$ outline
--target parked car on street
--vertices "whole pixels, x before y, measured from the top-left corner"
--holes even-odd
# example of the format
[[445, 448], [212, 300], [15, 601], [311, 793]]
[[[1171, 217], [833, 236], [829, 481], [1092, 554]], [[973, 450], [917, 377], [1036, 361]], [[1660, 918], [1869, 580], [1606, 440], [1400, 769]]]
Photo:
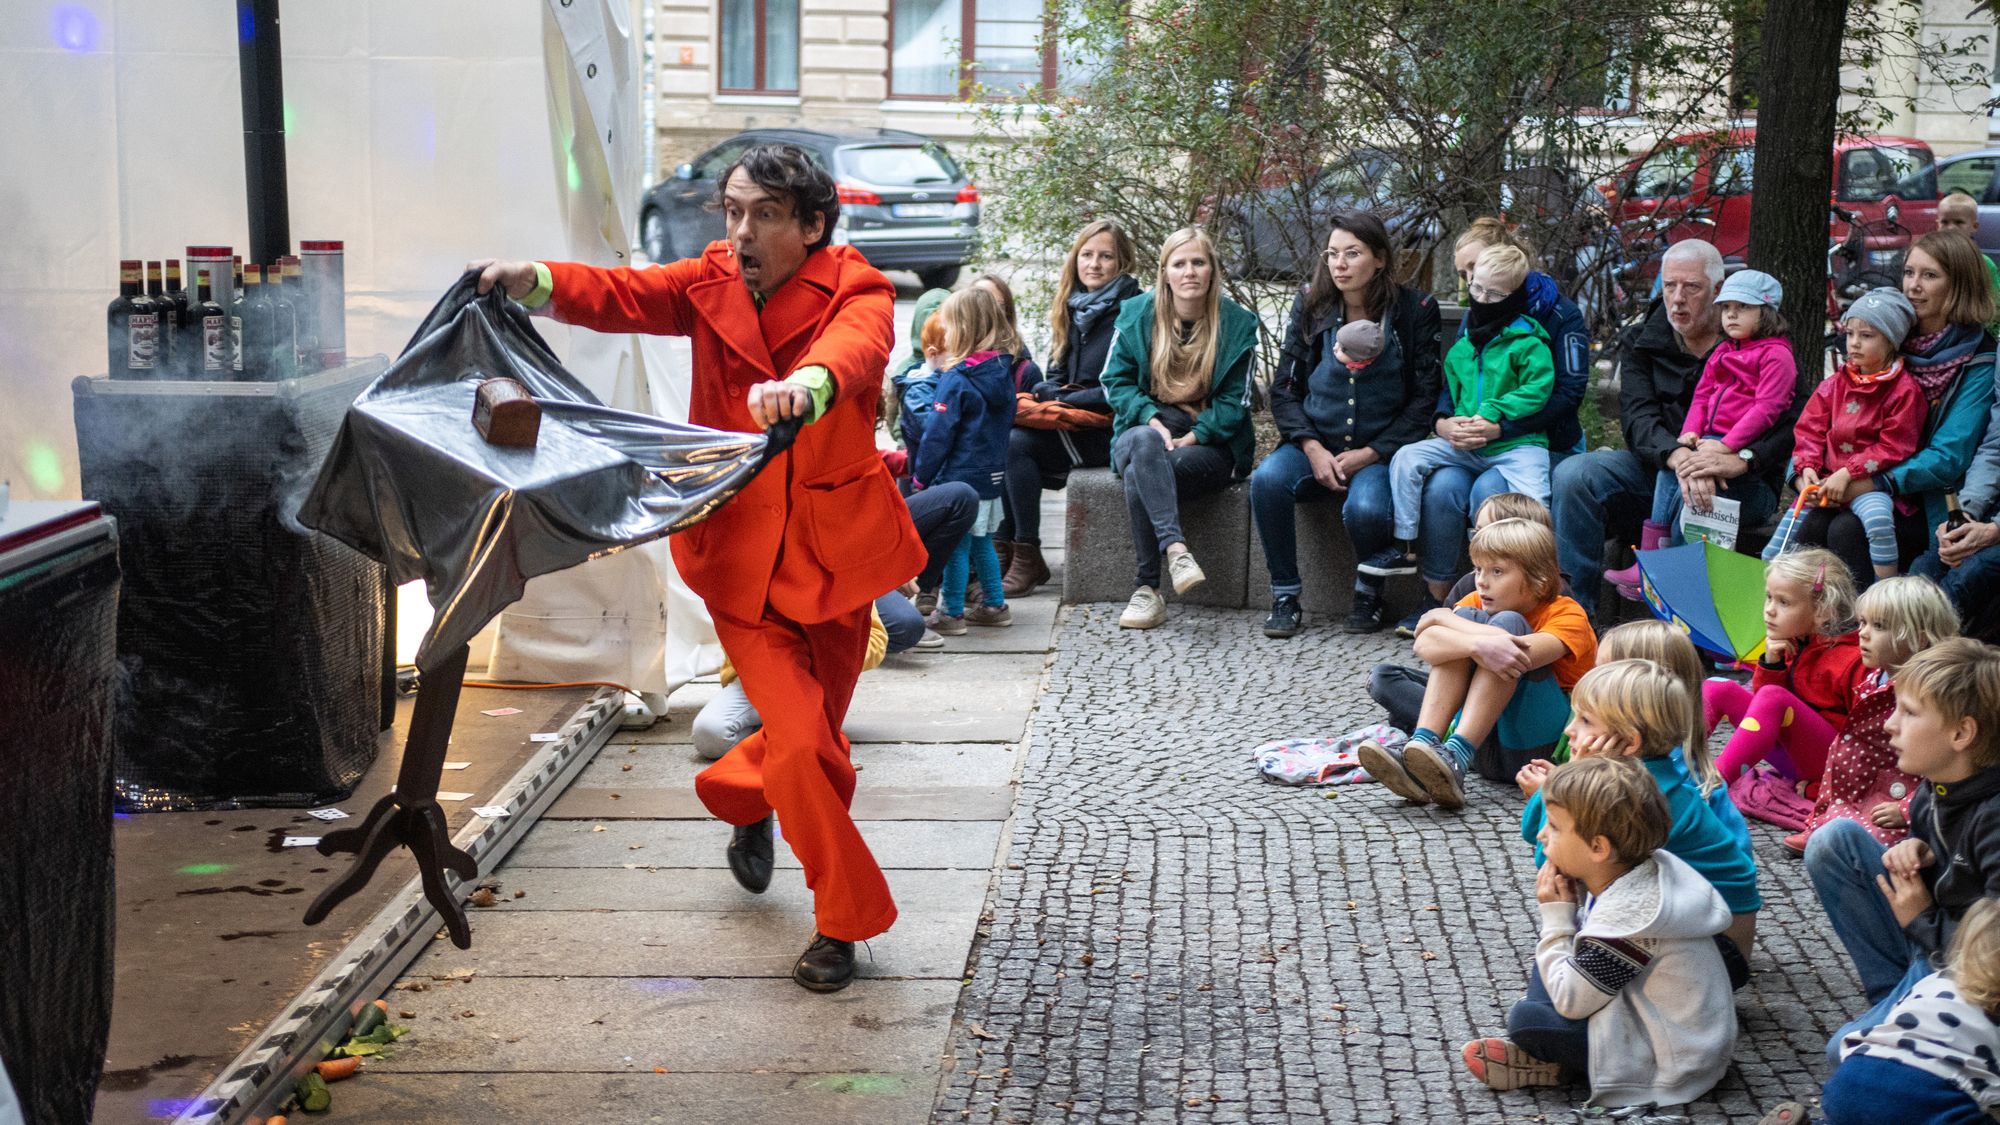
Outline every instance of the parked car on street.
[[834, 243], [853, 245], [877, 268], [915, 271], [926, 287], [951, 287], [974, 248], [980, 215], [980, 194], [959, 164], [934, 140], [912, 132], [883, 129], [837, 132], [800, 129], [763, 129], [740, 133], [696, 156], [646, 193], [639, 218], [642, 246], [656, 264], [699, 255], [710, 242], [725, 238], [722, 214], [712, 206], [719, 177], [753, 144], [787, 143], [802, 147], [835, 177], [840, 202], [840, 217], [832, 236]]
[[1939, 161], [1937, 167], [1939, 197], [1955, 192], [1965, 192], [1978, 202], [1979, 224], [1976, 239], [1982, 250], [1990, 257], [2000, 262], [2000, 148], [1990, 148], [1955, 155]]
[[[1678, 136], [1629, 162], [1601, 186], [1619, 226], [1655, 226], [1685, 214], [1703, 216], [1708, 222], [1666, 223], [1670, 242], [1695, 237], [1711, 240], [1724, 255], [1743, 255], [1748, 248], [1753, 191], [1754, 126]], [[1834, 181], [1830, 202], [1864, 224], [1868, 252], [1879, 267], [1900, 262], [1901, 254], [1917, 236], [1935, 230], [1940, 178], [1928, 144], [1913, 138], [1874, 134], [1838, 137], [1833, 151]], [[1829, 224], [1829, 243], [1842, 242], [1848, 234], [1848, 223], [1836, 217]]]

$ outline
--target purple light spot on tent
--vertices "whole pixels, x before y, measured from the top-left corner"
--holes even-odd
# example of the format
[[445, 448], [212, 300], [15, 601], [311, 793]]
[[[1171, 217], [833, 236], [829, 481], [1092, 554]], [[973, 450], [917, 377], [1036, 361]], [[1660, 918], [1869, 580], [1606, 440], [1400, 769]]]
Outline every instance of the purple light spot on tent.
[[419, 116], [419, 145], [425, 158], [434, 162], [436, 154], [436, 123], [433, 115], [427, 112]]
[[77, 53], [87, 53], [95, 50], [99, 37], [99, 27], [95, 14], [80, 6], [66, 5], [54, 9], [52, 23], [55, 42], [66, 50]]
[[202, 1103], [200, 1098], [184, 1098], [182, 1099], [155, 1099], [148, 1101], [148, 1115], [157, 1119], [173, 1119], [181, 1116]]

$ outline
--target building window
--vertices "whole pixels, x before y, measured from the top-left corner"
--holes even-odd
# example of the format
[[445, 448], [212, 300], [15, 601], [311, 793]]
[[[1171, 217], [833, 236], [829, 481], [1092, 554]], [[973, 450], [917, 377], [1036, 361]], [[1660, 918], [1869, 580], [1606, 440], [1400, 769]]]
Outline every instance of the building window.
[[984, 85], [994, 97], [1019, 97], [1036, 88], [1053, 89], [1089, 75], [1074, 68], [1059, 69], [1048, 3], [1043, 0], [892, 0], [892, 38], [889, 83], [891, 96], [906, 98], [958, 98], [962, 83]]
[[798, 91], [799, 18], [797, 0], [722, 0], [720, 32], [720, 91], [724, 93], [791, 94]]
[[1615, 29], [1577, 32], [1559, 56], [1553, 77], [1554, 93], [1559, 102], [1586, 112], [1629, 114], [1637, 108], [1638, 75], [1631, 59], [1629, 46], [1622, 42]]

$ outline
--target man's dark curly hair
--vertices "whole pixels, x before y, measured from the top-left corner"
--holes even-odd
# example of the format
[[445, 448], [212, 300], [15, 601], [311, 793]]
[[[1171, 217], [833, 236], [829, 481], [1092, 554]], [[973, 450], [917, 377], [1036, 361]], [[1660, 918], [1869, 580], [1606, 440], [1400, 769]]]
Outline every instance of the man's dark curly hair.
[[803, 227], [815, 213], [822, 215], [824, 220], [818, 239], [810, 245], [809, 250], [817, 250], [829, 244], [840, 213], [840, 206], [833, 177], [804, 149], [792, 144], [759, 144], [748, 149], [718, 179], [713, 207], [720, 209], [723, 205], [726, 187], [737, 170], [742, 170], [756, 184], [778, 197], [790, 199]]

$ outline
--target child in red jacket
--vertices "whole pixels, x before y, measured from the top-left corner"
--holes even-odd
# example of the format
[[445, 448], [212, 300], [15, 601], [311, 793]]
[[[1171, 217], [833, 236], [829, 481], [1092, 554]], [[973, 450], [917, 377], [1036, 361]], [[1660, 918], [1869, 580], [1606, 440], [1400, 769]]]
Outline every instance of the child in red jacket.
[[1863, 593], [1856, 605], [1858, 647], [1866, 674], [1847, 724], [1828, 751], [1819, 799], [1803, 831], [1785, 838], [1785, 845], [1803, 853], [1809, 835], [1833, 819], [1853, 819], [1886, 848], [1908, 836], [1908, 808], [1921, 780], [1900, 770], [1885, 724], [1895, 707], [1894, 674], [1912, 655], [1959, 634], [1956, 613], [1944, 592], [1927, 579], [1904, 576], [1882, 580]]
[[1855, 632], [1847, 630], [1855, 599], [1853, 580], [1837, 556], [1826, 549], [1806, 549], [1783, 553], [1767, 565], [1764, 619], [1768, 640], [1748, 688], [1731, 680], [1711, 679], [1704, 685], [1703, 696], [1709, 729], [1726, 717], [1736, 728], [1716, 765], [1727, 783], [1758, 763], [1767, 760], [1807, 796], [1816, 798], [1829, 747], [1847, 724], [1864, 670]]
[[[1928, 407], [1923, 390], [1906, 371], [1898, 351], [1916, 316], [1909, 300], [1892, 288], [1880, 288], [1864, 294], [1849, 308], [1841, 324], [1847, 340], [1847, 359], [1834, 376], [1819, 383], [1800, 415], [1792, 464], [1801, 496], [1816, 486], [1819, 506], [1847, 506], [1863, 525], [1876, 578], [1897, 575], [1899, 558], [1895, 524], [1896, 511], [1909, 505], [1877, 487], [1857, 493], [1853, 486], [1871, 481], [1910, 458], [1919, 448]], [[1764, 557], [1768, 562], [1788, 543], [1804, 513], [1795, 505], [1765, 548]]]

